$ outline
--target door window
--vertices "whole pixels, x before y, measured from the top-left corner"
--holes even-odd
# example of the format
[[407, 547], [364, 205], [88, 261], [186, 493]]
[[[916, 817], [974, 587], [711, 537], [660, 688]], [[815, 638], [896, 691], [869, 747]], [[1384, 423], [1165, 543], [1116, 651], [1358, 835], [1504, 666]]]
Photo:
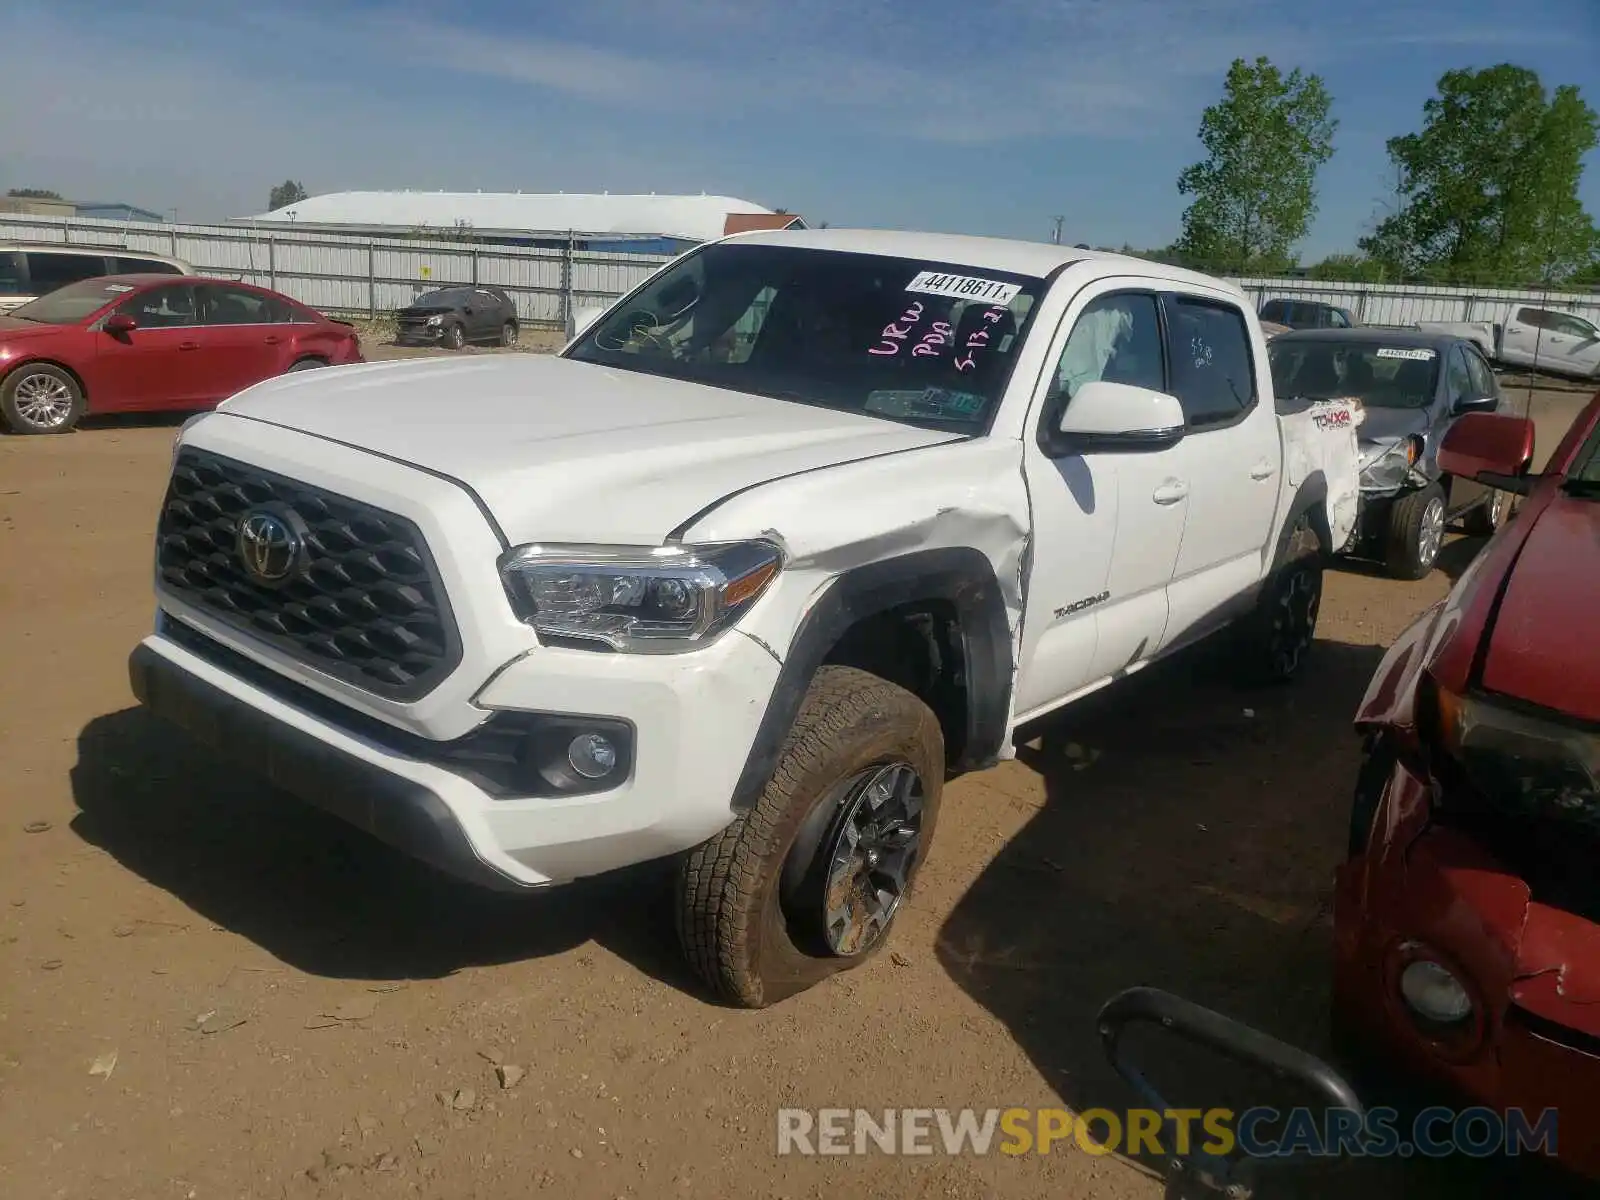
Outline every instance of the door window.
[[1519, 323], [1536, 328], [1543, 328], [1549, 326], [1548, 315], [1545, 310], [1534, 308], [1524, 307], [1519, 309], [1516, 318]]
[[181, 270], [177, 267], [161, 260], [120, 256], [116, 256], [111, 259], [114, 273], [121, 274], [153, 273], [162, 274], [182, 274]]
[[15, 252], [0, 251], [0, 294], [18, 295], [25, 294], [21, 270], [20, 255]]
[[105, 257], [97, 254], [79, 254], [29, 251], [27, 255], [32, 294], [42, 295], [69, 284], [107, 274]]
[[1498, 387], [1492, 371], [1479, 353], [1470, 349], [1463, 350], [1470, 379], [1471, 390], [1475, 398], [1499, 397]]
[[1447, 374], [1446, 383], [1449, 402], [1454, 405], [1469, 397], [1472, 390], [1472, 383], [1467, 364], [1461, 348], [1457, 346], [1451, 349], [1447, 362]]
[[185, 283], [154, 288], [141, 293], [125, 303], [117, 310], [118, 314], [132, 317], [141, 329], [154, 329], [196, 326], [199, 322], [197, 316], [194, 289]]
[[1154, 295], [1142, 293], [1116, 293], [1095, 298], [1079, 315], [1056, 368], [1048, 397], [1055, 402], [1049, 409], [1059, 420], [1061, 402], [1069, 401], [1083, 383], [1094, 381], [1116, 382], [1158, 391], [1166, 391], [1158, 305]]
[[1256, 398], [1253, 357], [1250, 349], [1248, 329], [1243, 314], [1231, 305], [1188, 297], [1173, 297], [1168, 304], [1170, 349], [1173, 369], [1173, 390], [1182, 405], [1190, 428], [1230, 422], [1254, 405]]
[[1594, 326], [1580, 318], [1567, 314], [1550, 313], [1547, 319], [1547, 327], [1550, 332], [1585, 340], [1595, 337], [1596, 331]]
[[1329, 323], [1331, 327], [1338, 328], [1347, 329], [1351, 327], [1351, 323], [1347, 315], [1340, 309], [1334, 308], [1329, 310]]
[[281, 323], [286, 319], [282, 305], [269, 295], [247, 289], [222, 285], [205, 285], [201, 288], [202, 320], [205, 325], [216, 326], [255, 325]]

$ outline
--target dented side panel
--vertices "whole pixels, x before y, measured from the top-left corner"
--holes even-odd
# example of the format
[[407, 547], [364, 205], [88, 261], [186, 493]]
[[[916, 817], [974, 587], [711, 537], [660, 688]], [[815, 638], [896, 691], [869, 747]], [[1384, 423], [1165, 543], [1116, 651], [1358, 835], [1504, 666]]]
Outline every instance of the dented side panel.
[[972, 548], [988, 560], [1001, 595], [1010, 632], [1013, 696], [1025, 602], [1025, 571], [1031, 533], [1028, 497], [1021, 474], [1021, 444], [1010, 440], [974, 439], [778, 480], [728, 499], [683, 532], [684, 541], [711, 542], [764, 536], [782, 546], [786, 568], [739, 628], [784, 659], [812, 607], [834, 580], [850, 570], [914, 552], [950, 548]]
[[1362, 420], [1361, 406], [1353, 400], [1320, 401], [1303, 410], [1279, 415], [1284, 457], [1285, 501], [1290, 503], [1303, 482], [1320, 471], [1327, 483], [1324, 514], [1331, 537], [1330, 551], [1336, 553], [1345, 548], [1354, 534], [1359, 514], [1359, 454], [1356, 434]]

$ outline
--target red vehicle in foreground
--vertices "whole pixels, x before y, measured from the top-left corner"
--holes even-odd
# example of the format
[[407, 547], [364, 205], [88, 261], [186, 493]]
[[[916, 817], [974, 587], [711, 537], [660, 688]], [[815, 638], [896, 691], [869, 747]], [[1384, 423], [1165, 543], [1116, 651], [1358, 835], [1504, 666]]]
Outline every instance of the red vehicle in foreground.
[[131, 274], [90, 279], [55, 290], [0, 317], [0, 419], [14, 433], [59, 433], [72, 429], [85, 414], [207, 408], [253, 384], [283, 372], [363, 361], [358, 335], [351, 325], [329, 319], [279, 293], [245, 284], [169, 274]]
[[1550, 1107], [1559, 1112], [1557, 1157], [1585, 1177], [1600, 1175], [1600, 816], [1600, 400], [1596, 395], [1538, 476], [1532, 476], [1533, 425], [1526, 420], [1480, 413], [1462, 417], [1445, 438], [1439, 457], [1446, 471], [1526, 496], [1520, 509], [1480, 553], [1447, 597], [1417, 621], [1387, 653], [1358, 711], [1357, 726], [1367, 739], [1352, 813], [1350, 856], [1337, 873], [1334, 1001], [1337, 1029], [1353, 1045], [1378, 1052], [1385, 1063], [1477, 1105], [1522, 1108], [1531, 1120]]

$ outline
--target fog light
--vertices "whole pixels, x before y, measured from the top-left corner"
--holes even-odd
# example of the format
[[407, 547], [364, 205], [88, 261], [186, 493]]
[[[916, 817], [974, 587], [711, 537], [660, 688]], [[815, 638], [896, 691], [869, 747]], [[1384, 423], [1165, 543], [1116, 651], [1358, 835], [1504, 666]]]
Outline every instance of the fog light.
[[1447, 967], [1430, 960], [1418, 960], [1409, 964], [1400, 975], [1399, 989], [1406, 1004], [1414, 1013], [1427, 1021], [1440, 1026], [1456, 1025], [1468, 1019], [1473, 1014], [1473, 1002], [1465, 986]]
[[585, 733], [573, 739], [567, 748], [567, 761], [574, 771], [584, 778], [592, 780], [603, 778], [615, 769], [618, 757], [616, 747], [605, 737], [596, 733]]

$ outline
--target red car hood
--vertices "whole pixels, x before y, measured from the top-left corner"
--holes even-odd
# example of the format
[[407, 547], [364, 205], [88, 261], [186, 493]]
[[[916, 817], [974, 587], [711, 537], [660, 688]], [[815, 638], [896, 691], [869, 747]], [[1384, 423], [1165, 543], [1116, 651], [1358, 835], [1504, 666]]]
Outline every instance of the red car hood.
[[1586, 720], [1600, 721], [1600, 638], [1594, 637], [1595, 597], [1600, 596], [1600, 502], [1560, 494], [1538, 517], [1514, 566], [1493, 629], [1482, 677], [1486, 688]]

